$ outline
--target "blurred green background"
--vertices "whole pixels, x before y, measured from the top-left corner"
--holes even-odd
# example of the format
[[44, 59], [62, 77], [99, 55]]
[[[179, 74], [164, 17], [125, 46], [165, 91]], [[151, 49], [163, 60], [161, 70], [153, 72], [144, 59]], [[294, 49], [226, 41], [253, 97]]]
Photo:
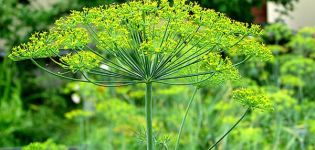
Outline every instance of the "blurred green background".
[[[66, 81], [48, 74], [38, 69], [29, 61], [13, 62], [6, 57], [12, 47], [26, 41], [32, 32], [44, 30], [50, 27], [56, 19], [68, 14], [73, 10], [113, 3], [122, 3], [124, 0], [15, 0], [0, 0], [0, 149], [6, 150], [23, 148], [27, 150], [35, 149], [36, 145], [43, 145], [58, 150], [66, 147], [76, 149], [96, 150], [135, 149], [145, 149], [144, 95], [142, 86], [135, 86], [112, 88], [97, 87], [91, 84]], [[260, 88], [266, 91], [275, 105], [275, 110], [271, 112], [251, 112], [239, 126], [227, 137], [220, 143], [217, 149], [224, 150], [315, 150], [315, 27], [305, 27], [298, 30], [292, 30], [285, 24], [280, 22], [271, 24], [262, 23], [265, 29], [265, 34], [261, 37], [272, 51], [275, 57], [273, 60], [265, 63], [252, 61], [238, 67], [244, 78], [236, 83], [226, 83], [220, 86], [202, 89], [198, 94], [187, 119], [181, 141], [180, 149], [186, 150], [204, 150], [214, 143], [223, 133], [229, 129], [245, 110], [241, 105], [231, 100], [231, 92], [233, 88], [243, 85]], [[192, 93], [192, 87], [184, 86], [166, 86], [156, 85], [154, 99], [154, 116], [153, 125], [159, 145], [158, 149], [173, 149], [176, 140], [177, 132], [189, 98]], [[203, 7], [211, 8], [224, 13], [237, 20], [251, 23], [256, 19], [252, 9], [262, 8], [266, 1], [244, 0], [191, 0], [200, 3]], [[286, 7], [284, 14], [294, 9], [295, 0], [270, 0]]]

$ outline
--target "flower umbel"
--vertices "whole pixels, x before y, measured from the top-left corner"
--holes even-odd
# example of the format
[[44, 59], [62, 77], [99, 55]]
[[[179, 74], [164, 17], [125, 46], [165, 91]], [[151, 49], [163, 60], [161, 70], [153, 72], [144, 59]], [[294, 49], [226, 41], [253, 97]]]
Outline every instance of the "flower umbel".
[[239, 88], [241, 89], [234, 90], [233, 93], [233, 99], [237, 101], [238, 101], [244, 105], [250, 107], [248, 108], [263, 110], [272, 110], [273, 108], [272, 104], [269, 98], [266, 94], [262, 89], [254, 88]]
[[[262, 34], [260, 27], [256, 25], [250, 25], [232, 20], [220, 13], [207, 9], [202, 8], [198, 5], [184, 0], [174, 0], [171, 5], [167, 0], [162, 0], [158, 3], [153, 1], [142, 1], [138, 0], [118, 5], [112, 5], [90, 8], [85, 8], [81, 11], [74, 11], [68, 16], [55, 21], [55, 26], [46, 32], [33, 34], [28, 43], [15, 47], [9, 57], [14, 60], [31, 59], [37, 66], [54, 75], [72, 80], [92, 83], [96, 85], [109, 87], [116, 86], [123, 86], [141, 83], [146, 83], [145, 105], [147, 130], [147, 150], [154, 150], [154, 138], [152, 128], [152, 83], [183, 85], [195, 85], [197, 91], [200, 86], [217, 84], [225, 81], [238, 79], [239, 75], [235, 66], [253, 57], [263, 60], [267, 60], [272, 56], [270, 51], [256, 38]], [[253, 108], [262, 108], [267, 106], [266, 102], [261, 103], [259, 99], [266, 100], [263, 95], [255, 95], [253, 91], [241, 91], [237, 92], [236, 98]], [[38, 64], [35, 58], [49, 58], [66, 71], [62, 73], [55, 73]], [[245, 60], [233, 64], [230, 58], [231, 54]], [[83, 79], [77, 79], [67, 75], [71, 73], [78, 73], [82, 74]], [[181, 80], [179, 79], [194, 79], [192, 80]], [[106, 64], [106, 68], [100, 65]]]
[[[74, 11], [68, 16], [60, 19], [56, 21], [55, 26], [46, 32], [36, 33], [31, 37], [28, 43], [15, 47], [9, 57], [15, 60], [32, 59], [50, 57], [54, 58], [55, 62], [63, 67], [63, 69], [88, 75], [84, 77], [105, 76], [109, 76], [115, 78], [118, 83], [106, 82], [98, 83], [97, 78], [90, 80], [103, 86], [113, 86], [120, 82], [123, 83], [134, 84], [142, 82], [157, 82], [177, 78], [182, 78], [194, 76], [207, 75], [223, 72], [223, 70], [233, 70], [232, 63], [229, 59], [229, 54], [247, 57], [256, 57], [265, 60], [271, 57], [271, 52], [256, 38], [262, 34], [261, 29], [256, 25], [250, 25], [232, 20], [223, 15], [212, 10], [203, 9], [198, 5], [193, 3], [187, 4], [186, 0], [175, 0], [171, 7], [167, 1], [163, 0], [159, 5], [155, 2], [148, 2], [132, 1], [125, 4], [91, 8], [84, 8], [83, 11]], [[205, 63], [205, 57], [212, 62], [220, 60], [215, 58], [223, 52], [227, 54], [223, 60], [223, 63], [214, 68], [212, 63]], [[188, 68], [193, 66], [198, 66], [198, 74], [182, 74], [181, 70]], [[110, 71], [97, 67], [101, 64], [106, 64], [110, 69]], [[219, 76], [214, 75], [212, 82]]]

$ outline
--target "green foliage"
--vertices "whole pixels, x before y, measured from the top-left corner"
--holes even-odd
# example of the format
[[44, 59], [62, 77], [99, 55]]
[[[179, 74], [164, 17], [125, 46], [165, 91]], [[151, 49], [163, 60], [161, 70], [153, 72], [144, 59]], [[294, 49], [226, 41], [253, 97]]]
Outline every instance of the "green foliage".
[[261, 8], [265, 1], [266, 2], [273, 2], [281, 6], [283, 6], [284, 10], [279, 10], [282, 15], [288, 15], [288, 12], [292, 11], [294, 8], [294, 4], [299, 0], [268, 0], [264, 1], [260, 0], [189, 0], [191, 1], [199, 3], [202, 7], [214, 9], [218, 11], [226, 14], [230, 17], [237, 20], [247, 22], [253, 22], [254, 18], [253, 14], [252, 13], [252, 8], [257, 7], [257, 8]]
[[55, 17], [61, 15], [70, 9], [76, 9], [82, 7], [82, 4], [77, 3], [80, 1], [71, 1], [73, 2], [67, 1], [47, 1], [49, 0], [41, 1], [37, 1], [33, 0], [26, 3], [19, 2], [18, 0], [0, 0], [0, 13], [2, 14], [0, 17], [0, 35], [1, 35], [0, 39], [2, 42], [0, 43], [2, 50], [8, 51], [10, 49], [15, 45], [26, 40], [31, 32], [43, 30], [47, 28], [53, 21]]
[[281, 69], [281, 73], [284, 74], [290, 74], [300, 77], [308, 78], [306, 77], [312, 77], [314, 72], [315, 72], [315, 68], [313, 67], [315, 63], [314, 60], [307, 58], [300, 57], [296, 56], [294, 59], [284, 62], [282, 67]]
[[67, 150], [67, 148], [66, 147], [62, 145], [58, 145], [52, 142], [54, 141], [50, 140], [47, 140], [46, 142], [42, 143], [37, 142], [33, 143], [30, 144], [22, 148], [22, 150]]
[[306, 27], [301, 29], [300, 29], [296, 35], [292, 37], [292, 40], [288, 43], [288, 47], [292, 49], [296, 54], [303, 55], [307, 57], [315, 57], [315, 27]]
[[282, 84], [286, 86], [297, 87], [303, 87], [305, 84], [303, 80], [299, 77], [294, 75], [286, 74], [285, 74], [281, 76], [280, 79]]
[[220, 1], [216, 1], [198, 0], [192, 0], [198, 2], [203, 6], [203, 7], [215, 9], [219, 11], [220, 12], [226, 13], [226, 14], [234, 19], [247, 22], [251, 22], [255, 19], [254, 18], [251, 13], [251, 8], [255, 6], [257, 6], [262, 3], [260, 2], [250, 1], [244, 0], [240, 0]]
[[268, 43], [272, 43], [279, 44], [287, 41], [291, 38], [293, 34], [291, 29], [286, 25], [284, 23], [278, 22], [280, 23], [276, 23], [266, 26], [263, 37]]
[[280, 45], [268, 45], [268, 47], [273, 53], [274, 54], [276, 55], [287, 52], [289, 50], [287, 48]]
[[83, 117], [88, 117], [93, 115], [93, 113], [89, 111], [84, 111], [80, 109], [75, 109], [77, 110], [73, 110], [71, 111], [66, 113], [65, 116], [67, 119], [71, 119]]
[[297, 101], [292, 97], [292, 93], [289, 92], [291, 91], [283, 90], [279, 90], [268, 94], [272, 100], [275, 104], [275, 111], [279, 112], [280, 113], [285, 113], [287, 109], [293, 108], [296, 104], [297, 106]]

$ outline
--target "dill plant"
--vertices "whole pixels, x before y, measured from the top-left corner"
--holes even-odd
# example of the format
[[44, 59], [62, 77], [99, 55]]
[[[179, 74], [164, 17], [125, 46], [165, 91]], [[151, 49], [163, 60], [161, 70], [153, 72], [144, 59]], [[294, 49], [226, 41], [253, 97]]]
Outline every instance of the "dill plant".
[[[175, 149], [178, 148], [179, 141], [186, 117], [197, 90], [205, 86], [213, 86], [229, 80], [236, 80], [240, 78], [236, 66], [253, 57], [265, 61], [272, 57], [271, 53], [258, 38], [262, 33], [260, 26], [246, 24], [232, 20], [222, 14], [209, 9], [205, 9], [194, 3], [190, 3], [185, 0], [174, 0], [171, 4], [166, 0], [157, 1], [133, 1], [118, 5], [112, 5], [90, 8], [85, 8], [81, 11], [73, 11], [70, 15], [57, 20], [52, 28], [47, 31], [33, 34], [27, 43], [14, 47], [9, 57], [15, 61], [29, 59], [40, 68], [56, 76], [76, 81], [88, 82], [100, 86], [111, 87], [146, 84], [145, 99], [147, 150], [154, 150], [154, 139], [152, 125], [152, 109], [153, 105], [152, 98], [152, 84], [181, 85], [191, 85], [196, 88], [191, 98], [181, 125]], [[243, 98], [242, 102], [250, 108], [262, 107], [259, 98], [251, 92], [242, 91], [237, 98]], [[54, 72], [46, 68], [34, 59], [49, 58], [64, 71]], [[243, 60], [233, 63], [229, 56], [237, 56]], [[82, 78], [75, 78], [70, 74], [81, 74]], [[252, 94], [250, 98], [243, 95], [247, 93]]]

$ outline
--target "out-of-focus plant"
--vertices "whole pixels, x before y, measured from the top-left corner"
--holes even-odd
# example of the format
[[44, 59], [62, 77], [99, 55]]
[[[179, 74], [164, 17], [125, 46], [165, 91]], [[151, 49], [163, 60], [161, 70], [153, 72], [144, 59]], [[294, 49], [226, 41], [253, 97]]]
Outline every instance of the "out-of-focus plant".
[[288, 47], [291, 48], [294, 53], [307, 57], [310, 57], [315, 58], [315, 27], [307, 27], [300, 29], [295, 36], [294, 35], [288, 44]]
[[230, 17], [237, 20], [247, 22], [253, 22], [254, 18], [253, 14], [251, 12], [252, 8], [255, 7], [260, 7], [266, 2], [273, 2], [283, 7], [283, 9], [276, 11], [280, 12], [281, 16], [287, 16], [289, 12], [291, 12], [294, 8], [294, 4], [299, 1], [297, 0], [189, 0], [191, 1], [198, 2], [202, 6], [207, 8], [211, 8], [217, 10], [217, 11], [225, 13]]
[[[271, 53], [256, 37], [261, 35], [261, 30], [258, 26], [245, 24], [231, 20], [223, 15], [212, 10], [206, 10], [195, 4], [186, 4], [186, 0], [177, 0], [171, 4], [165, 0], [157, 2], [135, 1], [119, 5], [111, 5], [103, 7], [87, 8], [82, 11], [74, 11], [68, 16], [55, 21], [55, 26], [48, 31], [32, 34], [29, 42], [13, 48], [12, 52], [9, 57], [14, 60], [31, 59], [35, 65], [48, 72], [59, 77], [72, 80], [92, 83], [99, 86], [112, 87], [140, 84], [146, 84], [145, 97], [147, 149], [152, 150], [155, 146], [152, 125], [152, 84], [187, 85], [194, 85], [196, 88], [187, 108], [178, 136], [177, 143], [178, 143], [188, 111], [196, 93], [200, 87], [217, 85], [225, 81], [238, 79], [238, 72], [235, 67], [252, 57], [256, 57], [262, 60], [267, 60], [272, 57]], [[65, 70], [56, 73], [44, 67], [34, 59], [49, 58]], [[260, 103], [258, 98], [242, 95], [243, 103], [251, 109], [256, 107]], [[235, 64], [223, 53], [237, 55], [245, 59]], [[74, 78], [66, 75], [76, 73], [81, 75], [83, 79]], [[256, 103], [250, 103], [253, 99]]]
[[296, 56], [295, 58], [289, 61], [287, 60], [283, 63], [283, 67], [281, 69], [281, 73], [284, 74], [290, 74], [303, 78], [313, 78], [315, 74], [315, 68], [313, 67], [315, 63], [312, 59], [300, 57]]
[[209, 8], [211, 8], [223, 13], [227, 14], [230, 17], [234, 19], [246, 22], [251, 22], [254, 20], [254, 16], [251, 13], [251, 11], [252, 7], [259, 6], [262, 4], [262, 1], [242, 0], [221, 0], [217, 1], [201, 0], [190, 0], [199, 3], [204, 7]]
[[22, 150], [67, 150], [67, 147], [63, 145], [59, 145], [55, 144], [52, 140], [47, 140], [46, 142], [40, 143], [38, 142], [32, 143], [28, 145], [23, 147]]
[[288, 52], [288, 48], [285, 47], [280, 45], [268, 45], [268, 48], [272, 51], [274, 55], [280, 55], [280, 54]]
[[[290, 40], [293, 35], [293, 32], [288, 26], [281, 22], [279, 22], [269, 25], [266, 26], [264, 31], [265, 31], [262, 37], [268, 44], [273, 44], [268, 46], [275, 56], [276, 58], [280, 55], [287, 52], [288, 50], [289, 49], [280, 45], [287, 43]], [[273, 60], [272, 77], [277, 86], [280, 86], [280, 73], [279, 69], [280, 67], [280, 63], [278, 59], [275, 59]]]
[[290, 40], [290, 39], [293, 35], [293, 33], [291, 29], [285, 24], [280, 22], [279, 22], [277, 23], [276, 23], [269, 25], [265, 27], [263, 37], [265, 41], [269, 43], [278, 45], [284, 43], [285, 43]]
[[[23, 110], [20, 96], [21, 90], [21, 85], [18, 79], [13, 82], [11, 81], [12, 79], [12, 74], [16, 69], [16, 67], [12, 67], [11, 70], [5, 71], [1, 71], [0, 74], [0, 136], [6, 138], [1, 138], [0, 140], [0, 144], [5, 144], [12, 143], [17, 141], [14, 136], [13, 133], [17, 130], [21, 129], [24, 125], [21, 123], [23, 116], [24, 111]], [[0, 63], [0, 70], [5, 70], [5, 67], [10, 63], [7, 58], [1, 65]]]
[[[310, 96], [313, 94], [310, 94], [314, 86], [314, 82], [313, 79], [315, 76], [315, 69], [314, 67], [315, 63], [313, 59], [301, 57], [302, 56], [295, 56], [293, 60], [292, 58], [294, 57], [289, 57], [289, 59], [284, 59], [284, 61], [280, 70], [282, 78], [282, 83], [285, 85], [292, 85], [291, 88], [297, 87], [298, 89], [297, 96], [298, 94], [301, 101], [304, 97], [304, 92], [305, 92]], [[305, 84], [305, 81], [307, 81], [307, 84]]]

